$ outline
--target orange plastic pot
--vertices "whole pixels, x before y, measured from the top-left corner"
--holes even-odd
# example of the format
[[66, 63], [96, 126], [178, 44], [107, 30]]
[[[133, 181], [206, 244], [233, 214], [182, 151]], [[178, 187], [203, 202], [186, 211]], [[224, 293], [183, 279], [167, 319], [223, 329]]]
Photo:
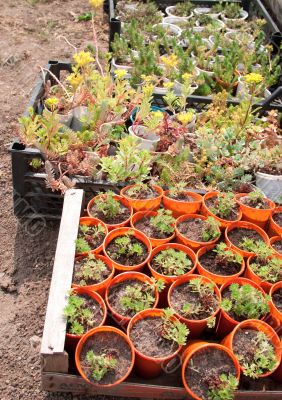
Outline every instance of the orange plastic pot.
[[178, 242], [185, 245], [190, 247], [194, 250], [197, 250], [202, 247], [210, 244], [214, 244], [219, 240], [220, 236], [220, 230], [218, 227], [218, 233], [219, 233], [218, 237], [210, 241], [206, 242], [202, 242], [194, 241], [183, 235], [178, 229], [178, 225], [182, 222], [186, 221], [188, 219], [192, 218], [206, 220], [207, 218], [208, 217], [202, 215], [196, 214], [188, 214], [181, 216], [176, 220], [175, 227], [177, 242]]
[[261, 237], [261, 238], [265, 243], [269, 245], [269, 240], [268, 236], [263, 229], [256, 225], [246, 221], [237, 221], [239, 222], [234, 222], [228, 226], [225, 230], [225, 239], [228, 246], [236, 250], [244, 257], [248, 257], [254, 254], [254, 253], [247, 251], [241, 249], [234, 245], [229, 238], [228, 235], [229, 232], [236, 228], [240, 229], [241, 228], [252, 230], [256, 231]]
[[[107, 315], [107, 310], [106, 305], [104, 301], [100, 295], [98, 293], [88, 289], [89, 288], [82, 287], [72, 288], [72, 294], [79, 294], [86, 295], [90, 297], [99, 303], [103, 312], [103, 317], [102, 321], [99, 326], [101, 326], [105, 323]], [[82, 335], [76, 335], [68, 333], [66, 333], [66, 343], [69, 347], [74, 348], [75, 348], [79, 340], [81, 339]]]
[[183, 384], [187, 392], [193, 399], [198, 400], [202, 400], [202, 398], [198, 397], [190, 388], [188, 383], [185, 377], [186, 369], [190, 361], [197, 352], [200, 352], [213, 348], [223, 352], [227, 353], [233, 363], [236, 370], [236, 378], [240, 381], [240, 366], [238, 361], [230, 349], [222, 345], [214, 343], [210, 343], [202, 341], [195, 341], [188, 346], [183, 355], [183, 359], [184, 361], [182, 367], [182, 378]]
[[[100, 225], [104, 227], [105, 231], [105, 237], [108, 233], [108, 230], [106, 224], [100, 220], [96, 218], [90, 217], [81, 217], [79, 223], [80, 225], [95, 226]], [[89, 253], [98, 254], [102, 251], [103, 247], [103, 244], [97, 247], [97, 248], [90, 251], [91, 252], [76, 253], [76, 257], [81, 256], [85, 256], [89, 254]]]
[[282, 236], [282, 226], [279, 225], [274, 221], [273, 216], [278, 213], [282, 213], [282, 206], [280, 206], [275, 208], [272, 215], [270, 219], [268, 231], [269, 236]]
[[[249, 257], [247, 261], [247, 267], [245, 273], [245, 277], [251, 280], [261, 286], [263, 290], [267, 293], [269, 293], [271, 288], [272, 287], [274, 283], [271, 283], [262, 279], [256, 274], [253, 271], [250, 265], [253, 262], [251, 262], [255, 257], [255, 255], [253, 255]], [[275, 256], [277, 255], [273, 256], [280, 259], [282, 259], [282, 256]]]
[[168, 197], [169, 189], [164, 192], [163, 200], [163, 204], [164, 208], [172, 211], [174, 217], [177, 218], [182, 215], [187, 214], [195, 214], [199, 212], [201, 208], [203, 199], [201, 195], [197, 193], [192, 192], [188, 191], [184, 193], [193, 198], [193, 201], [187, 202], [179, 200], [176, 200], [172, 198]]
[[120, 195], [127, 200], [129, 205], [136, 211], [153, 211], [158, 209], [160, 205], [163, 195], [163, 190], [161, 187], [154, 185], [150, 186], [158, 193], [158, 196], [154, 198], [148, 199], [135, 199], [131, 198], [126, 194], [127, 190], [137, 185], [130, 185], [128, 186], [127, 186], [121, 190]]
[[279, 281], [271, 287], [269, 294], [271, 299], [269, 303], [270, 307], [270, 311], [272, 316], [280, 321], [280, 324], [282, 324], [282, 313], [276, 306], [272, 299], [273, 293], [274, 295], [276, 291], [280, 289], [282, 289], [282, 281]]
[[[76, 349], [75, 356], [75, 361], [77, 369], [84, 380], [88, 383], [97, 387], [112, 387], [118, 385], [124, 381], [130, 374], [133, 368], [135, 359], [135, 355], [134, 348], [130, 340], [126, 334], [122, 331], [114, 327], [110, 326], [101, 326], [91, 330], [82, 337], [79, 342]], [[125, 375], [115, 382], [111, 384], [98, 384], [100, 383], [95, 384], [88, 379], [82, 367], [80, 358], [84, 346], [86, 342], [90, 339], [94, 340], [96, 334], [101, 332], [112, 332], [118, 335], [123, 338], [123, 339], [127, 344], [131, 351], [131, 363]]]
[[207, 216], [211, 216], [215, 219], [220, 223], [221, 228], [225, 228], [231, 224], [233, 222], [235, 222], [241, 220], [242, 216], [242, 213], [239, 209], [238, 218], [235, 220], [226, 220], [219, 217], [210, 210], [207, 205], [206, 202], [210, 199], [218, 196], [219, 192], [215, 191], [210, 191], [212, 192], [209, 192], [204, 195], [203, 202], [202, 210], [204, 215]]
[[[245, 267], [245, 263], [243, 258], [242, 261], [241, 268], [239, 272], [235, 274], [226, 276], [222, 275], [218, 275], [211, 272], [206, 269], [205, 268], [200, 262], [200, 257], [209, 251], [214, 249], [217, 246], [214, 244], [206, 246], [198, 250], [197, 255], [197, 269], [200, 275], [205, 276], [212, 280], [212, 281], [218, 285], [221, 285], [227, 282], [231, 279], [233, 279], [243, 274]], [[230, 250], [234, 253], [240, 254], [236, 250], [228, 248], [228, 250]]]
[[[100, 260], [104, 262], [111, 271], [108, 277], [104, 280], [103, 281], [96, 284], [90, 285], [81, 286], [77, 284], [73, 283], [72, 282], [72, 287], [74, 288], [78, 288], [82, 287], [88, 289], [86, 290], [94, 291], [98, 293], [102, 296], [104, 296], [106, 288], [111, 281], [114, 275], [115, 271], [115, 270], [112, 264], [109, 260], [109, 259], [102, 255], [99, 255], [95, 254], [94, 257], [98, 260]], [[88, 256], [80, 256], [75, 259], [75, 261], [79, 261]]]
[[[239, 322], [234, 319], [226, 312], [222, 309], [221, 310], [218, 316], [216, 331], [217, 336], [222, 337], [223, 337], [231, 332], [239, 323]], [[263, 289], [256, 283], [248, 279], [240, 277], [236, 277], [238, 278], [232, 279], [224, 284], [222, 286], [220, 290], [221, 294], [222, 299], [223, 298], [223, 294], [226, 289], [232, 284], [236, 283], [241, 286], [244, 285], [248, 284], [250, 285], [259, 291], [265, 296], [265, 293]], [[265, 318], [263, 316], [261, 319]]]
[[[153, 378], [159, 376], [165, 368], [169, 361], [176, 357], [181, 350], [183, 346], [179, 346], [177, 350], [167, 356], [159, 358], [150, 357], [141, 353], [133, 344], [136, 358], [135, 363], [136, 372], [141, 376], [145, 378]], [[135, 323], [145, 318], [161, 318], [164, 314], [163, 309], [152, 308], [152, 309], [143, 310], [135, 315], [129, 322], [127, 330], [127, 334], [130, 340], [131, 330]], [[177, 322], [177, 318], [173, 316], [172, 320]]]
[[[153, 217], [157, 215], [158, 213], [155, 211], [140, 211], [136, 213], [131, 217], [131, 225], [132, 227], [137, 229], [135, 226], [136, 223], [144, 218], [149, 217]], [[169, 242], [174, 239], [175, 233], [174, 231], [173, 234], [167, 238], [161, 239], [159, 239], [148, 237], [151, 243], [152, 247], [156, 247]]]
[[[271, 378], [280, 383], [282, 383], [282, 362], [281, 360], [280, 364], [273, 374], [272, 373]], [[282, 346], [282, 340], [281, 342], [281, 348]]]
[[239, 205], [242, 212], [242, 219], [257, 225], [263, 228], [265, 227], [266, 223], [269, 219], [270, 218], [275, 207], [275, 203], [272, 201], [266, 198], [263, 199], [268, 203], [269, 207], [268, 209], [259, 209], [245, 205], [245, 204], [241, 203], [240, 198], [244, 197], [249, 195], [246, 193], [235, 194], [235, 199]]
[[162, 280], [168, 285], [172, 284], [172, 283], [178, 279], [179, 279], [179, 276], [170, 276], [164, 275], [154, 270], [151, 263], [152, 259], [159, 253], [162, 251], [167, 250], [171, 248], [180, 251], [184, 252], [191, 260], [193, 264], [193, 265], [190, 270], [185, 274], [181, 276], [186, 276], [192, 274], [196, 268], [197, 262], [197, 257], [193, 250], [181, 244], [173, 243], [168, 243], [159, 246], [153, 249], [151, 255], [150, 260], [148, 264], [150, 271], [153, 277], [158, 280]]
[[[260, 375], [259, 378], [263, 378], [268, 376], [272, 374], [279, 365], [281, 360], [281, 347], [280, 340], [273, 328], [272, 328], [266, 323], [260, 320], [255, 320], [249, 319], [251, 320], [246, 320], [241, 322], [234, 328], [232, 332], [223, 339], [222, 344], [228, 348], [233, 352], [233, 343], [234, 337], [238, 331], [238, 330], [243, 329], [252, 329], [263, 332], [268, 338], [271, 342], [274, 347], [276, 356], [277, 362], [274, 368], [270, 371]], [[238, 359], [242, 373], [244, 373], [244, 369], [241, 365]]]
[[[154, 284], [151, 278], [144, 274], [139, 272], [125, 272], [118, 275], [112, 280], [108, 286], [105, 294], [105, 298], [108, 309], [111, 316], [117, 323], [123, 327], [128, 325], [131, 318], [122, 315], [117, 312], [111, 305], [110, 299], [111, 295], [110, 294], [111, 288], [120, 283], [128, 280], [132, 280], [139, 281], [143, 283], [148, 283], [152, 285]], [[157, 306], [159, 299], [159, 292], [155, 289], [154, 293], [155, 301], [151, 308], [154, 308]]]
[[276, 255], [281, 256], [282, 254], [282, 253], [278, 252], [272, 245], [276, 242], [278, 241], [282, 241], [282, 237], [280, 236], [275, 236], [271, 238], [270, 241], [270, 245]]
[[[141, 270], [143, 266], [147, 263], [150, 258], [152, 249], [151, 243], [147, 236], [141, 232], [133, 228], [129, 227], [118, 228], [113, 230], [109, 232], [104, 241], [103, 246], [103, 251], [106, 256], [110, 261], [115, 269], [119, 271], [128, 271]], [[128, 266], [120, 264], [113, 260], [111, 258], [107, 252], [107, 248], [110, 243], [116, 238], [120, 236], [124, 236], [130, 232], [138, 240], [144, 244], [147, 249], [148, 254], [144, 261], [138, 265]]]
[[[190, 331], [189, 338], [196, 338], [200, 336], [202, 332], [206, 329], [208, 321], [210, 317], [215, 317], [220, 310], [220, 304], [218, 307], [208, 318], [199, 320], [191, 320], [184, 317], [179, 314], [175, 311], [177, 318], [182, 322], [186, 324]], [[173, 292], [177, 286], [187, 283], [191, 280], [201, 278], [204, 283], [214, 284], [214, 291], [220, 303], [221, 301], [221, 294], [217, 286], [207, 277], [194, 274], [190, 275], [181, 277], [174, 282], [169, 289], [168, 294], [168, 303], [170, 308], [174, 310], [174, 307], [171, 299]]]
[[[123, 197], [118, 195], [114, 195], [114, 199], [118, 201], [130, 210], [130, 216], [124, 221], [118, 224], [106, 224], [108, 231], [110, 231], [117, 228], [127, 226], [129, 226], [130, 222], [130, 219], [133, 213], [133, 210], [128, 201]], [[91, 208], [93, 205], [96, 199], [101, 198], [105, 198], [106, 194], [101, 194], [96, 196], [90, 200], [87, 206], [87, 212], [90, 217], [92, 217], [91, 212]]]

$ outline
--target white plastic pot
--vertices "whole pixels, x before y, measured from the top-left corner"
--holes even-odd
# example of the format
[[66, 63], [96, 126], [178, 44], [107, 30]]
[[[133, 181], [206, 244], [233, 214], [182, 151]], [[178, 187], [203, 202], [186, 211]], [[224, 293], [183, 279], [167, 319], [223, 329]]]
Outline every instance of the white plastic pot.
[[282, 188], [282, 175], [272, 175], [264, 173], [258, 172], [255, 174], [256, 178], [256, 186], [263, 191], [263, 192], [267, 198], [273, 201], [278, 203], [280, 202], [281, 204]]
[[113, 72], [114, 71], [118, 69], [124, 70], [128, 71], [134, 67], [127, 65], [125, 65], [117, 64], [114, 58], [112, 58], [111, 63]]
[[182, 19], [184, 18], [172, 16], [167, 16], [169, 17], [164, 17], [162, 22], [166, 24], [172, 24], [177, 26], [181, 29], [186, 20]]
[[[245, 44], [239, 38], [240, 33], [239, 32], [237, 36], [237, 32], [231, 31], [233, 32], [228, 31], [230, 32], [226, 32], [224, 35], [230, 42], [234, 40], [238, 41], [241, 44]], [[248, 43], [245, 43], [246, 47], [251, 50], [253, 50], [255, 47], [254, 39], [252, 35], [247, 33], [244, 33], [244, 34], [248, 40]]]
[[144, 126], [140, 125], [134, 125], [129, 127], [129, 134], [137, 138], [140, 144], [139, 146], [141, 150], [142, 149], [146, 150], [153, 151], [156, 149], [157, 145], [160, 140], [160, 137], [154, 133], [153, 132], [149, 132]]
[[[224, 22], [218, 19], [215, 19], [216, 22], [217, 20], [218, 26], [216, 27], [214, 26], [212, 27], [213, 31], [217, 32], [224, 28], [225, 28], [225, 26]], [[206, 27], [207, 26], [202, 26], [199, 21], [196, 21], [196, 26], [193, 30], [197, 28], [202, 28], [203, 31]]]
[[234, 19], [226, 18], [224, 15], [224, 11], [221, 15], [221, 18], [225, 24], [229, 27], [234, 29], [234, 26], [240, 25], [240, 23], [248, 18], [248, 12], [244, 10], [241, 10], [240, 13], [241, 17], [239, 18]]
[[81, 131], [83, 126], [83, 124], [80, 119], [88, 114], [88, 108], [85, 106], [78, 106], [73, 109], [73, 119], [71, 124], [71, 128], [75, 131]]
[[163, 26], [161, 27], [169, 29], [169, 31], [173, 33], [175, 37], [179, 37], [181, 35], [182, 31], [177, 25], [170, 24], [168, 23], [162, 23], [164, 22], [157, 24], [153, 26], [153, 28], [157, 26]]
[[[247, 88], [244, 81], [243, 81], [242, 77], [239, 77], [238, 79], [238, 83], [236, 93], [236, 97], [241, 98], [242, 98], [248, 94]], [[263, 93], [264, 94], [258, 97], [268, 98], [271, 94], [271, 92], [267, 89], [265, 89]]]
[[188, 16], [184, 17], [180, 17], [176, 15], [175, 15], [174, 11], [175, 13], [175, 6], [168, 6], [170, 7], [166, 7], [165, 11], [168, 16], [182, 18], [183, 20], [187, 20], [191, 18], [193, 16], [193, 12]]
[[212, 18], [216, 19], [222, 14], [220, 13], [213, 13], [211, 12], [211, 8], [207, 7], [196, 7], [198, 8], [194, 8], [193, 12], [196, 16], [199, 15], [208, 15]]
[[[70, 127], [72, 123], [73, 117], [73, 110], [71, 110], [66, 114], [57, 114], [59, 117], [59, 122], [62, 124], [67, 125], [65, 126]], [[45, 107], [44, 110], [46, 114], [51, 114], [51, 111], [49, 110]]]

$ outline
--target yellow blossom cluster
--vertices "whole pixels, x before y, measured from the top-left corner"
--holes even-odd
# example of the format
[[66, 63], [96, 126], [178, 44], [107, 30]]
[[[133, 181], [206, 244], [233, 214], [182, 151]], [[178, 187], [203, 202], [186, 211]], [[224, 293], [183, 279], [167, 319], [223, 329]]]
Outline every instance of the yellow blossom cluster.
[[48, 109], [53, 111], [56, 107], [58, 105], [59, 101], [58, 99], [54, 97], [51, 97], [45, 100], [45, 104]]
[[95, 60], [92, 56], [90, 52], [82, 51], [81, 52], [74, 54], [73, 58], [78, 67], [84, 67], [91, 63], [95, 61]]
[[127, 76], [127, 71], [123, 69], [118, 69], [116, 70], [115, 71], [115, 75], [118, 79], [122, 80], [121, 79], [125, 78], [126, 74]]
[[247, 84], [258, 84], [262, 82], [264, 78], [263, 77], [261, 74], [252, 72], [244, 76], [244, 79]]
[[89, 2], [90, 6], [94, 8], [98, 8], [102, 6], [104, 1], [105, 0], [89, 0]]
[[177, 120], [183, 125], [185, 126], [190, 123], [191, 123], [194, 117], [194, 113], [192, 111], [188, 111], [188, 112], [178, 114], [177, 116]]
[[82, 83], [83, 79], [83, 77], [79, 74], [75, 73], [71, 73], [66, 79], [74, 89], [77, 89], [80, 84]]
[[178, 64], [179, 61], [177, 56], [174, 54], [170, 54], [172, 55], [164, 56], [162, 57], [162, 61], [165, 65], [166, 67], [170, 69], [175, 68]]

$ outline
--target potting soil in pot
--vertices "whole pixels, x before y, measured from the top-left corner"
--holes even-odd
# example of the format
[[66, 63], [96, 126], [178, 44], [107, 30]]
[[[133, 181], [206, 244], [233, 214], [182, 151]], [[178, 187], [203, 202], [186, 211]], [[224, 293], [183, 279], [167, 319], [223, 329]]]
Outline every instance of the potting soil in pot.
[[225, 215], [224, 218], [221, 215], [220, 217], [218, 210], [217, 212], [218, 200], [217, 196], [215, 196], [211, 198], [206, 200], [205, 202], [207, 207], [209, 208], [212, 213], [219, 217], [229, 221], [232, 221], [237, 219], [239, 214], [239, 206], [236, 204], [232, 209], [229, 215]]
[[281, 288], [277, 290], [276, 290], [274, 294], [272, 296], [272, 300], [275, 305], [280, 312], [282, 313], [282, 288]]
[[80, 357], [82, 368], [89, 380], [97, 384], [97, 381], [93, 378], [89, 364], [87, 361], [86, 356], [89, 351], [93, 351], [96, 356], [106, 356], [111, 358], [117, 360], [117, 367], [108, 371], [98, 383], [101, 384], [112, 384], [123, 377], [131, 366], [131, 350], [126, 341], [119, 335], [113, 332], [97, 332], [94, 336], [90, 337], [85, 343], [82, 349]]
[[169, 237], [174, 233], [163, 233], [158, 230], [158, 229], [151, 225], [150, 220], [152, 219], [149, 217], [144, 217], [135, 223], [135, 228], [143, 232], [147, 237], [151, 238], [160, 239], [164, 239]]
[[185, 374], [185, 378], [191, 390], [199, 397], [204, 400], [210, 400], [209, 391], [212, 387], [216, 387], [216, 383], [220, 382], [219, 378], [222, 374], [229, 375], [231, 374], [236, 376], [236, 370], [230, 356], [225, 352], [219, 349], [211, 348], [206, 348], [208, 349], [199, 350], [192, 358], [186, 368]]
[[131, 214], [129, 209], [122, 204], [120, 202], [120, 213], [114, 217], [110, 217], [106, 216], [101, 212], [96, 209], [95, 202], [92, 206], [90, 211], [92, 216], [102, 221], [107, 224], [116, 225], [114, 224], [119, 224], [129, 219]]
[[156, 358], [162, 358], [168, 356], [173, 353], [178, 349], [178, 344], [171, 340], [166, 339], [162, 337], [163, 323], [162, 319], [157, 317], [147, 317], [136, 322], [133, 326], [131, 330], [130, 337], [136, 349], [144, 355]]
[[239, 272], [241, 268], [241, 263], [231, 262], [229, 262], [222, 257], [220, 257], [217, 253], [212, 250], [211, 250], [200, 256], [199, 261], [204, 268], [208, 271], [214, 274], [222, 276], [226, 276], [233, 275]]
[[239, 248], [240, 248], [240, 244], [245, 238], [247, 239], [251, 239], [255, 242], [263, 240], [261, 236], [255, 231], [250, 229], [242, 228], [236, 228], [229, 231], [228, 234], [229, 239], [232, 243], [234, 245]]

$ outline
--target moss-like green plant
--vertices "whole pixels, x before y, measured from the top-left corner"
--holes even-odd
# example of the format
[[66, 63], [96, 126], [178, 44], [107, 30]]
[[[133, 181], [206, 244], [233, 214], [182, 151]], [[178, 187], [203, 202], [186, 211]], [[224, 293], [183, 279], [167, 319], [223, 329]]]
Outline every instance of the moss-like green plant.
[[173, 310], [169, 309], [165, 309], [162, 318], [163, 323], [162, 328], [162, 332], [161, 334], [163, 338], [176, 342], [179, 345], [185, 345], [189, 334], [189, 330], [186, 325], [178, 321], [173, 321], [172, 318], [174, 314]]
[[88, 328], [94, 327], [93, 311], [86, 306], [86, 302], [85, 298], [75, 294], [71, 294], [68, 299], [68, 303], [64, 309], [64, 315], [67, 319], [67, 323], [69, 326], [69, 333], [76, 335], [81, 335], [85, 333], [85, 326], [90, 327]]
[[99, 382], [100, 381], [104, 378], [106, 374], [112, 371], [115, 371], [118, 366], [118, 360], [115, 358], [109, 355], [104, 354], [100, 355], [96, 355], [93, 350], [91, 350], [87, 352], [86, 357], [87, 363], [88, 363], [91, 370], [91, 374], [94, 379], [95, 380]]
[[95, 258], [95, 255], [94, 255], [90, 253], [89, 256], [81, 261], [82, 265], [80, 269], [80, 270], [75, 273], [75, 278], [79, 280], [79, 285], [82, 286], [88, 285], [90, 281], [92, 283], [101, 282], [104, 278], [104, 273], [109, 270], [108, 269], [107, 265], [100, 259]]

